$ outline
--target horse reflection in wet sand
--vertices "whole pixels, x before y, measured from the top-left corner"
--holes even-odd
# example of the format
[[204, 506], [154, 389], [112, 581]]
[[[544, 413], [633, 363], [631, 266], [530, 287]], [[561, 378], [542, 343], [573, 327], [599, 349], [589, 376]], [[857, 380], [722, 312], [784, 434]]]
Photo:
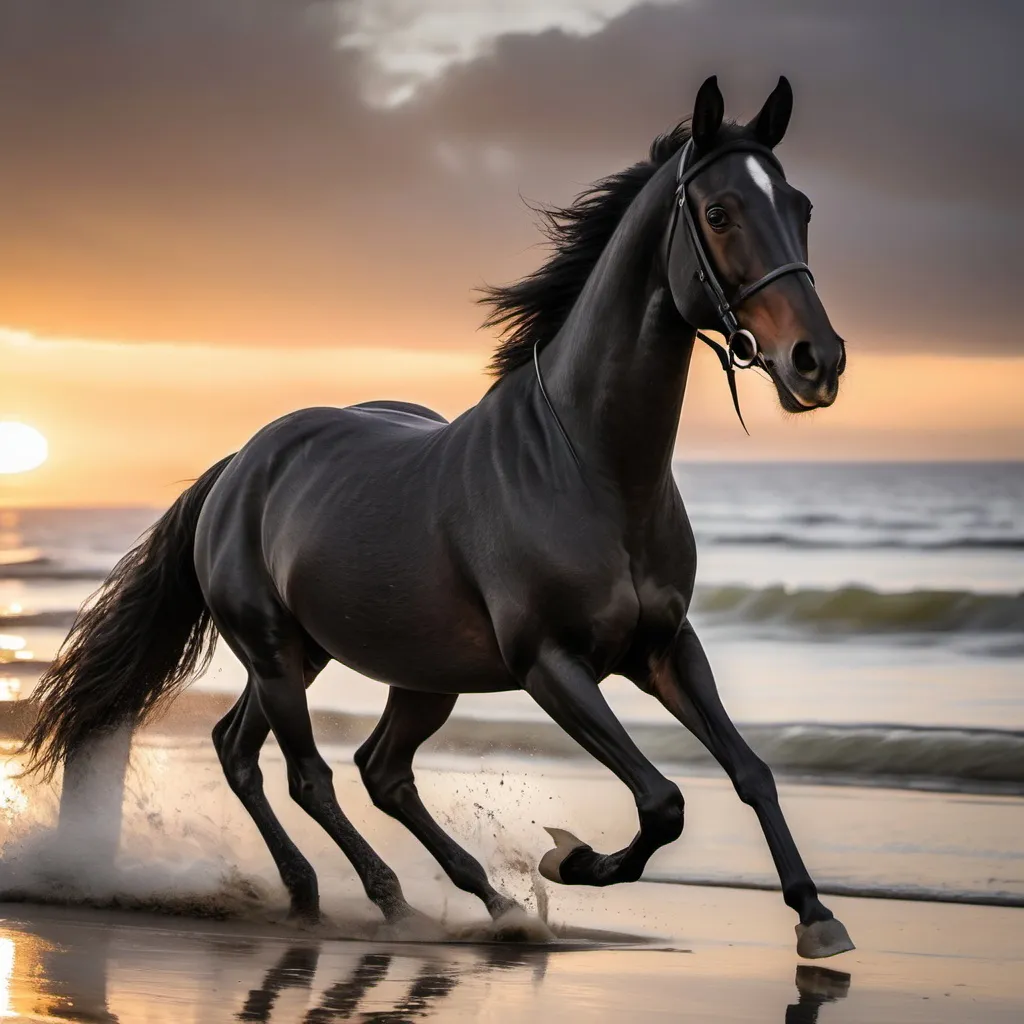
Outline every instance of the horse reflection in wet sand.
[[[561, 884], [601, 886], [638, 880], [651, 854], [683, 832], [683, 796], [639, 750], [602, 697], [599, 681], [615, 672], [657, 699], [707, 746], [757, 815], [780, 876], [785, 902], [798, 913], [798, 953], [819, 958], [853, 948], [845, 929], [820, 901], [784, 818], [771, 772], [742, 739], [722, 706], [709, 663], [687, 616], [697, 567], [694, 538], [670, 466], [695, 337], [713, 343], [734, 391], [734, 369], [755, 366], [771, 379], [782, 407], [795, 413], [832, 404], [845, 362], [845, 345], [830, 325], [805, 262], [810, 201], [787, 181], [774, 151], [789, 123], [793, 94], [784, 78], [748, 125], [724, 122], [724, 101], [713, 77], [698, 90], [691, 120], [655, 141], [647, 159], [594, 185], [568, 208], [547, 213], [554, 252], [543, 267], [514, 285], [489, 290], [490, 323], [506, 331], [492, 364], [498, 380], [477, 405], [452, 422], [421, 406], [392, 402], [304, 410], [279, 419], [201, 476], [113, 571], [92, 606], [81, 614], [39, 688], [40, 714], [26, 741], [34, 768], [49, 774], [64, 764], [67, 793], [83, 778], [89, 747], [125, 726], [136, 727], [188, 681], [219, 633], [248, 670], [246, 690], [212, 734], [227, 780], [264, 836], [299, 918], [317, 919], [320, 899], [314, 870], [283, 829], [264, 795], [258, 753], [272, 730], [286, 759], [290, 793], [350, 858], [370, 898], [390, 922], [414, 916], [396, 876], [351, 824], [336, 800], [329, 767], [315, 746], [305, 692], [331, 658], [391, 686], [383, 718], [354, 757], [375, 805], [410, 828], [458, 886], [482, 899], [502, 935], [523, 935], [523, 910], [491, 885], [482, 866], [438, 826], [417, 794], [411, 763], [418, 747], [444, 724], [462, 693], [524, 689], [563, 729], [630, 787], [639, 813], [639, 833], [623, 850], [603, 855], [559, 828], [539, 870]], [[723, 331], [725, 347], [704, 338], [699, 329]]]
[[[358, 1020], [366, 1024], [398, 1024], [419, 1020], [473, 1019], [506, 1011], [509, 1021], [537, 1011], [547, 1020], [543, 1007], [576, 997], [592, 976], [590, 969], [548, 972], [553, 957], [574, 954], [548, 947], [499, 944], [461, 948], [438, 957], [437, 948], [404, 944], [378, 947], [374, 952], [349, 953], [348, 943], [307, 941], [285, 945], [236, 934], [228, 936], [162, 927], [156, 932], [99, 919], [44, 911], [22, 921], [8, 920], [0, 931], [0, 942], [10, 950], [12, 972], [6, 982], [4, 1009], [18, 1019], [116, 1024], [161, 1016], [152, 992], [167, 991], [169, 1013], [188, 1020], [196, 1007], [202, 1020], [235, 1020], [255, 1024], [294, 1021], [310, 1024]], [[799, 1000], [784, 1011], [785, 1024], [816, 1024], [821, 1005], [848, 996], [850, 975], [802, 964], [795, 971]], [[234, 986], [223, 987], [224, 977], [235, 977], [272, 952], [275, 959], [244, 997]], [[735, 1016], [735, 988], [712, 986], [724, 1016]], [[586, 959], [618, 948], [590, 942], [572, 947]], [[685, 991], [695, 977], [673, 975], [672, 991]], [[666, 990], [660, 1003], [666, 1013], [676, 999]], [[175, 984], [185, 975], [194, 983], [182, 989]], [[701, 1006], [707, 1005], [707, 989], [700, 993]]]
[[[369, 953], [362, 955], [351, 975], [325, 989], [316, 1007], [309, 1010], [302, 1019], [303, 1024], [324, 1024], [328, 1022], [350, 1020], [363, 1001], [387, 978], [394, 956], [386, 953]], [[243, 1009], [235, 1016], [238, 1021], [269, 1022], [275, 1002], [286, 988], [310, 989], [313, 985], [319, 958], [319, 947], [296, 947], [289, 949], [267, 973], [261, 987], [250, 992]], [[459, 982], [457, 976], [440, 970], [440, 965], [424, 961], [405, 994], [386, 1009], [364, 1010], [359, 1014], [359, 1020], [378, 1024], [395, 1024], [428, 1016]]]
[[[389, 953], [367, 953], [362, 955], [351, 973], [323, 991], [317, 1006], [308, 1010], [301, 1019], [303, 1024], [320, 1024], [357, 1019], [367, 1024], [398, 1024], [433, 1016], [443, 1019], [444, 1007], [439, 1005], [459, 984], [459, 974], [439, 963], [424, 960], [403, 996], [384, 1008], [369, 1009], [391, 1001], [376, 991], [386, 980], [396, 955]], [[282, 993], [290, 989], [311, 990], [315, 980], [320, 952], [317, 946], [297, 946], [287, 950], [267, 972], [260, 987], [250, 991], [243, 1007], [235, 1016], [238, 1021], [267, 1024], [272, 1021], [275, 1004]], [[800, 964], [796, 971], [797, 1003], [787, 1006], [783, 1024], [818, 1024], [821, 1005], [847, 997], [850, 986], [850, 974]], [[549, 953], [540, 949], [511, 957], [507, 951], [492, 947], [483, 968], [488, 971], [509, 970], [533, 966], [535, 982], [543, 982]]]

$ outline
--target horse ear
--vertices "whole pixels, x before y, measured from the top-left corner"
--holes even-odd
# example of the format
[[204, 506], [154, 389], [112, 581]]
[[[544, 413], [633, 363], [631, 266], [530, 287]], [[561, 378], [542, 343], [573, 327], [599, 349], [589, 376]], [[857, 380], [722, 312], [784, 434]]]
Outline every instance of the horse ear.
[[784, 137], [792, 114], [793, 96], [791, 85], [785, 76], [780, 76], [779, 82], [756, 117], [747, 126], [753, 130], [758, 142], [773, 149]]
[[709, 148], [720, 130], [724, 116], [724, 100], [717, 84], [717, 76], [710, 76], [701, 86], [696, 96], [691, 124], [691, 130], [695, 148], [700, 150]]

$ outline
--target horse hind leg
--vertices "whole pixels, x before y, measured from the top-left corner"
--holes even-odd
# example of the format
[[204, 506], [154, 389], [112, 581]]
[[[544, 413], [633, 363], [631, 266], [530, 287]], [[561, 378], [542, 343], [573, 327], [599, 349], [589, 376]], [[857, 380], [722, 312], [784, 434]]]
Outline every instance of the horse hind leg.
[[496, 923], [498, 937], [509, 938], [525, 937], [525, 915], [518, 902], [492, 888], [483, 867], [439, 826], [424, 805], [416, 787], [412, 764], [417, 748], [446, 722], [456, 702], [457, 695], [420, 692], [391, 687], [383, 716], [369, 738], [356, 753], [354, 759], [374, 805], [403, 824], [425, 846], [457, 887], [479, 897]]
[[252, 692], [269, 727], [274, 733], [286, 761], [290, 796], [327, 832], [352, 864], [360, 878], [367, 895], [390, 923], [410, 917], [415, 913], [406, 901], [398, 878], [353, 826], [338, 804], [332, 781], [332, 771], [316, 747], [305, 693], [308, 668], [301, 629], [283, 609], [275, 608], [274, 613], [258, 624], [250, 620], [246, 637], [235, 636], [235, 642], [243, 652], [250, 668]]
[[259, 753], [270, 731], [270, 725], [262, 711], [251, 677], [238, 703], [216, 724], [213, 733], [213, 742], [229, 785], [254, 821], [268, 848], [290, 897], [290, 917], [315, 922], [319, 916], [319, 899], [317, 878], [313, 868], [289, 837], [270, 806], [264, 791], [262, 770], [259, 765]]

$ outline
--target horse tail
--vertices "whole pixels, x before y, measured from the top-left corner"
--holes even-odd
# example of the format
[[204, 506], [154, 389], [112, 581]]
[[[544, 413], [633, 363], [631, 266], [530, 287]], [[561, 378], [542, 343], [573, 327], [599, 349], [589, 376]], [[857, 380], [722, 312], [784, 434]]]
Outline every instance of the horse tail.
[[194, 562], [194, 542], [199, 516], [207, 496], [233, 456], [219, 461], [194, 482], [113, 569], [89, 605], [80, 612], [55, 659], [40, 680], [33, 696], [39, 705], [38, 714], [21, 748], [29, 757], [26, 771], [50, 779], [58, 767], [86, 746], [128, 724], [133, 729], [172, 699], [198, 670], [207, 667], [217, 636], [197, 578]]

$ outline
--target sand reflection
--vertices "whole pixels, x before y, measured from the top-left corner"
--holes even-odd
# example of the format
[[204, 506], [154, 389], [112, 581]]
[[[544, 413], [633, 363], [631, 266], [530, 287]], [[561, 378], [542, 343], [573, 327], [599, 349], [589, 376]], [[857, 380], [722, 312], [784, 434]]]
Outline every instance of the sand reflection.
[[[639, 1020], [666, 1010], [650, 986], [649, 968], [634, 964], [618, 977], [589, 978], [596, 957], [620, 962], [638, 951], [572, 943], [572, 952], [542, 946], [375, 944], [318, 940], [310, 937], [288, 942], [278, 935], [246, 934], [196, 921], [149, 919], [134, 926], [129, 915], [6, 907], [19, 916], [0, 925], [0, 1018], [103, 1023], [145, 1020], [151, 1024], [224, 1021], [318, 1024], [356, 1019], [366, 1024], [406, 1024], [417, 1021], [489, 1019], [516, 1022], [544, 1019], [566, 999], [581, 999], [587, 1021], [618, 1021], [625, 1003]], [[786, 1006], [780, 999], [770, 1017], [790, 1024], [828, 1024], [827, 1004], [848, 995], [850, 975], [818, 967], [800, 966], [796, 973], [797, 1000]], [[678, 961], [663, 960], [664, 953], [641, 954], [663, 980], [672, 976]], [[588, 964], [582, 973], [567, 973], [562, 965], [581, 953]], [[722, 989], [724, 1019], [731, 1019], [727, 987]]]

